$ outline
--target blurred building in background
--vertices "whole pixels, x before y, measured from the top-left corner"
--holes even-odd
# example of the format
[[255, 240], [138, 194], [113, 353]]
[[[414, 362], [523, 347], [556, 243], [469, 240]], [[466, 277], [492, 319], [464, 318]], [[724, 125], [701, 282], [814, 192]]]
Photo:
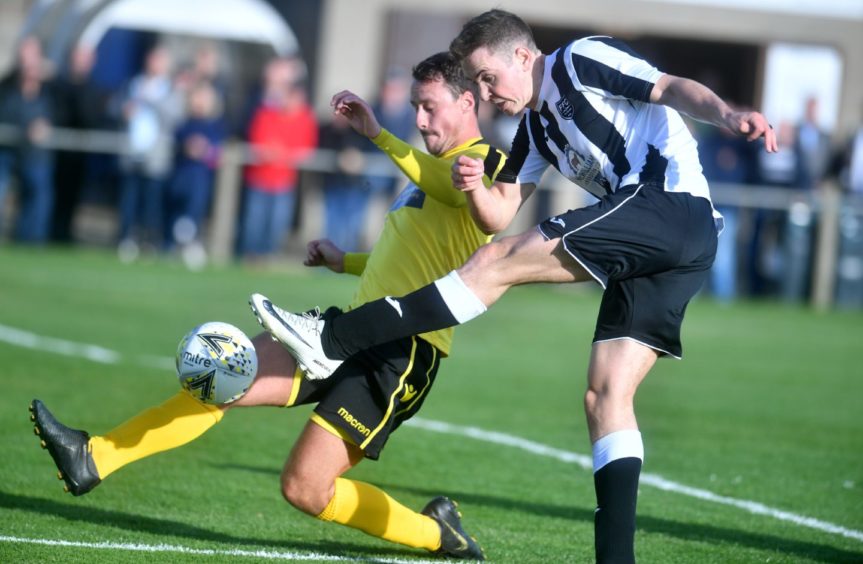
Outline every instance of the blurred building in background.
[[[75, 48], [91, 49], [95, 55], [88, 83], [97, 92], [120, 92], [141, 69], [146, 53], [157, 45], [167, 48], [177, 63], [177, 76], [204, 75], [221, 97], [227, 139], [216, 161], [208, 246], [213, 258], [232, 257], [242, 196], [242, 167], [249, 162], [246, 129], [256, 104], [261, 72], [272, 58], [293, 57], [304, 62], [306, 91], [321, 123], [329, 121], [329, 100], [333, 93], [347, 88], [373, 102], [390, 68], [410, 69], [416, 61], [446, 48], [468, 18], [495, 6], [516, 12], [532, 26], [541, 49], [548, 52], [579, 36], [600, 34], [620, 37], [663, 71], [704, 81], [734, 105], [761, 108], [774, 125], [792, 130], [799, 146], [810, 151], [798, 157], [790, 152], [761, 168], [774, 172], [797, 160], [805, 166], [805, 182], [777, 185], [773, 177], [746, 174], [747, 183], [774, 188], [744, 189], [742, 184], [726, 182], [715, 190], [717, 203], [734, 212], [740, 230], [732, 235], [741, 249], [750, 246], [760, 216], [776, 217], [765, 256], [739, 256], [737, 282], [747, 280], [746, 263], [768, 265], [778, 277], [777, 287], [791, 299], [811, 298], [818, 303], [830, 302], [838, 283], [844, 303], [863, 304], [863, 267], [856, 232], [847, 226], [861, 224], [861, 198], [829, 189], [843, 181], [850, 186], [856, 161], [849, 149], [843, 161], [824, 156], [862, 143], [850, 142], [863, 120], [863, 2], [856, 0], [548, 0], [528, 2], [476, 0], [318, 0], [6, 0], [0, 3], [0, 74], [14, 70], [14, 54], [25, 36], [40, 39], [49, 72], [56, 77], [67, 76]], [[81, 194], [91, 234], [101, 219], [109, 233], [115, 220], [112, 163], [123, 144], [90, 136], [88, 144], [70, 143], [87, 154], [89, 179]], [[336, 157], [325, 150], [301, 164], [297, 214], [292, 226], [298, 242], [324, 233], [322, 175], [336, 171]], [[535, 222], [546, 208], [575, 207], [588, 202], [579, 190], [561, 189], [557, 178], [549, 172], [537, 196], [518, 217], [514, 230]], [[488, 138], [508, 123], [491, 115]], [[376, 173], [380, 164], [368, 157], [367, 172]], [[366, 227], [373, 240], [377, 225]]]
[[[0, 3], [0, 69], [10, 68], [14, 45], [25, 35], [34, 34], [43, 40], [47, 57], [60, 64], [77, 42], [98, 47], [103, 68], [97, 73], [106, 84], [123, 80], [123, 61], [130, 67], [141, 60], [154, 34], [180, 41], [210, 36], [231, 43], [227, 64], [233, 89], [256, 80], [267, 54], [300, 54], [308, 63], [313, 100], [320, 111], [326, 107], [331, 93], [347, 84], [363, 96], [373, 96], [387, 68], [407, 68], [429, 53], [445, 49], [466, 19], [493, 6], [515, 11], [532, 25], [541, 48], [549, 51], [575, 36], [607, 33], [624, 39], [667, 72], [696, 77], [713, 70], [726, 78], [724, 95], [740, 104], [763, 107], [771, 119], [798, 121], [804, 116], [806, 98], [818, 97], [822, 122], [831, 131], [847, 133], [858, 121], [863, 90], [863, 4], [858, 0], [787, 1], [783, 0], [580, 0], [577, 5], [559, 0], [538, 0], [528, 3], [475, 0], [367, 0], [360, 4], [347, 0], [294, 1], [288, 0], [8, 0]], [[111, 36], [131, 31], [138, 37], [120, 39]]]

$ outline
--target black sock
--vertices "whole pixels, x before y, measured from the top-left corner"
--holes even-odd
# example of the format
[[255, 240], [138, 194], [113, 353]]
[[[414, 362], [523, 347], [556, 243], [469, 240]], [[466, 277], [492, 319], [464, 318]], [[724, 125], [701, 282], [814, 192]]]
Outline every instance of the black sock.
[[594, 474], [595, 487], [597, 499], [597, 509], [595, 515], [595, 540], [596, 562], [600, 564], [611, 563], [634, 563], [634, 537], [637, 494], [639, 478], [642, 462], [639, 458], [630, 457], [615, 460], [607, 464]]
[[332, 359], [346, 359], [361, 350], [393, 340], [453, 326], [458, 324], [434, 283], [430, 284], [403, 297], [396, 298], [388, 297], [369, 302], [353, 310], [339, 314], [337, 311], [328, 310], [324, 316], [326, 322], [321, 338], [325, 354]]

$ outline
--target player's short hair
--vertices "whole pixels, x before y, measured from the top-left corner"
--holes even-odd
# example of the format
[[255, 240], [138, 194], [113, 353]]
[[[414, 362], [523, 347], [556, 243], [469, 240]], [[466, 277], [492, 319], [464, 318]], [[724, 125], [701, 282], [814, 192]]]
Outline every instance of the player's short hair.
[[478, 86], [475, 82], [468, 79], [462, 70], [461, 66], [452, 53], [445, 51], [430, 56], [413, 67], [412, 74], [413, 79], [418, 82], [427, 82], [441, 79], [456, 99], [465, 92], [469, 92], [474, 96], [475, 105], [474, 109], [477, 113], [480, 99]]
[[492, 9], [473, 18], [466, 23], [459, 34], [450, 44], [450, 50], [460, 62], [481, 47], [486, 47], [491, 53], [498, 53], [504, 50], [510, 50], [518, 44], [523, 44], [534, 51], [538, 51], [531, 28], [520, 18], [514, 14], [500, 9]]

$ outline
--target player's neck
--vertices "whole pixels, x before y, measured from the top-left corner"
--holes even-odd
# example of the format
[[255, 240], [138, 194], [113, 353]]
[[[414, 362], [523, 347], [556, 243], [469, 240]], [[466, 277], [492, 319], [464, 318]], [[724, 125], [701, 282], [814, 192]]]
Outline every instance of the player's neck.
[[452, 145], [448, 147], [440, 153], [443, 155], [471, 141], [482, 138], [482, 134], [477, 125], [473, 127], [467, 127], [460, 131], [460, 135], [453, 141]]

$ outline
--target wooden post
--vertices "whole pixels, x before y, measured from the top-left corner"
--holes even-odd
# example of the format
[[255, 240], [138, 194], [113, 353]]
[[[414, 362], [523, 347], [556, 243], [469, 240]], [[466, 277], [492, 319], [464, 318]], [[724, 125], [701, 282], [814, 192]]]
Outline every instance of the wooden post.
[[209, 225], [208, 242], [209, 252], [212, 262], [218, 265], [227, 264], [232, 259], [240, 206], [242, 158], [242, 143], [231, 141], [224, 144], [216, 177], [211, 219]]
[[820, 193], [821, 207], [818, 222], [818, 227], [813, 275], [811, 302], [816, 310], [823, 311], [833, 307], [839, 239], [839, 226], [842, 194], [840, 187], [833, 182], [822, 184]]

